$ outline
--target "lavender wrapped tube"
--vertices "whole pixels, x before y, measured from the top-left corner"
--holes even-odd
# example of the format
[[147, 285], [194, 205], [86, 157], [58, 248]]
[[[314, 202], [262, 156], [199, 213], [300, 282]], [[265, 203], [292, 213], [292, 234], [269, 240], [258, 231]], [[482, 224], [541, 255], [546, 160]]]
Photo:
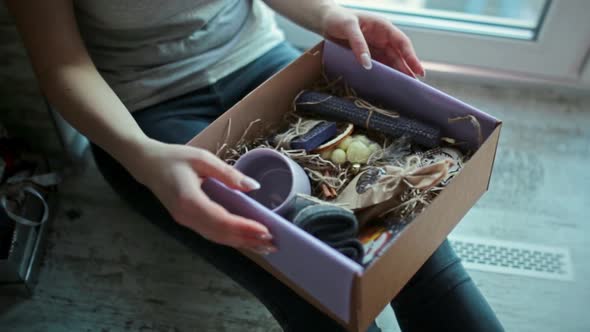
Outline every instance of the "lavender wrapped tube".
[[361, 99], [353, 100], [339, 97], [324, 93], [304, 90], [295, 98], [294, 105], [296, 111], [308, 113], [325, 118], [339, 121], [350, 122], [358, 126], [362, 126], [370, 130], [375, 130], [394, 137], [407, 136], [414, 142], [429, 148], [435, 147], [440, 145], [440, 130], [420, 121], [404, 117], [396, 112], [386, 110], [376, 107]]

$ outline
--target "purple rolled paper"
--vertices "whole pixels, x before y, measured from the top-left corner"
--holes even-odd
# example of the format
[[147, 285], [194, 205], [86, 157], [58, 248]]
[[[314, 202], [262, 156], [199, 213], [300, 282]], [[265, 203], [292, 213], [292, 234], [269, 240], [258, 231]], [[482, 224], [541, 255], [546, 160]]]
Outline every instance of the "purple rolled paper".
[[334, 79], [340, 77], [363, 98], [391, 109], [398, 111], [403, 115], [425, 121], [441, 129], [442, 136], [453, 138], [461, 142], [465, 142], [467, 148], [477, 148], [480, 143], [478, 130], [468, 121], [459, 121], [449, 122], [450, 119], [456, 119], [471, 115], [476, 117], [481, 127], [481, 133], [484, 140], [489, 136], [499, 122], [497, 119], [457, 99], [431, 87], [396, 70], [375, 61], [371, 70], [364, 69], [358, 62], [350, 50], [331, 42], [326, 41], [324, 45], [323, 56], [324, 69], [329, 78]]
[[214, 201], [225, 207], [230, 212], [257, 221], [265, 225], [273, 236], [273, 242], [278, 248], [277, 252], [264, 257], [270, 264], [294, 282], [343, 321], [350, 322], [350, 298], [354, 277], [361, 274], [363, 269], [360, 265], [314, 237], [243, 193], [229, 188], [217, 180], [209, 178], [202, 185], [204, 192]]

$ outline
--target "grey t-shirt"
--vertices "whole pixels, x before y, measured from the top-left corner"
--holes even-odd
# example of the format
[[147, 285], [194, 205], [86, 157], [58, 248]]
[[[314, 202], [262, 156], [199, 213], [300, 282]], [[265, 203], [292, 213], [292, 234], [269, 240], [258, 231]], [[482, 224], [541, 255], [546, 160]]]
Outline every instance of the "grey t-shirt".
[[272, 11], [260, 0], [75, 0], [76, 15], [82, 36], [93, 60], [101, 74], [130, 111], [149, 106], [208, 85], [251, 62], [277, 45], [284, 39], [282, 32], [277, 28]]

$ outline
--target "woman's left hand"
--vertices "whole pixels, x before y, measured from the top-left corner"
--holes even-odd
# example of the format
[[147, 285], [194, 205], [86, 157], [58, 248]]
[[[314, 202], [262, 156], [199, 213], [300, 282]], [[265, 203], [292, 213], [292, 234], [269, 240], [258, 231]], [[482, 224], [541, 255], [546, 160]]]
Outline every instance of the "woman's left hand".
[[348, 44], [358, 60], [364, 68], [368, 69], [372, 68], [371, 57], [384, 64], [392, 67], [412, 77], [425, 76], [425, 72], [417, 57], [410, 40], [402, 31], [386, 19], [377, 15], [359, 12], [338, 6], [330, 6], [325, 10], [321, 24], [324, 37], [337, 42]]

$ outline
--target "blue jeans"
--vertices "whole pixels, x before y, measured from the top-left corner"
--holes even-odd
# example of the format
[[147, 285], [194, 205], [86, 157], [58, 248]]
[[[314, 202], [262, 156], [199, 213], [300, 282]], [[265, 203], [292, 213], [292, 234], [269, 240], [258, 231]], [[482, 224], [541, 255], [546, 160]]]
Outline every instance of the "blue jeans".
[[[317, 332], [345, 331], [342, 327], [315, 308], [263, 269], [234, 249], [213, 243], [175, 222], [151, 192], [132, 178], [123, 167], [97, 146], [93, 145], [94, 157], [101, 172], [118, 194], [149, 221], [161, 228], [163, 232], [175, 238], [257, 297], [268, 309], [285, 331], [308, 332]], [[392, 303], [400, 324], [405, 331], [437, 331], [442, 330], [469, 331], [501, 331], [501, 327], [490, 307], [464, 270], [459, 260], [446, 241], [413, 278]], [[299, 55], [298, 51], [287, 44], [281, 44], [250, 64], [212, 85], [145, 109], [133, 113], [134, 118], [147, 135], [162, 142], [183, 144], [187, 142], [248, 93]], [[379, 331], [374, 324], [369, 331]]]

